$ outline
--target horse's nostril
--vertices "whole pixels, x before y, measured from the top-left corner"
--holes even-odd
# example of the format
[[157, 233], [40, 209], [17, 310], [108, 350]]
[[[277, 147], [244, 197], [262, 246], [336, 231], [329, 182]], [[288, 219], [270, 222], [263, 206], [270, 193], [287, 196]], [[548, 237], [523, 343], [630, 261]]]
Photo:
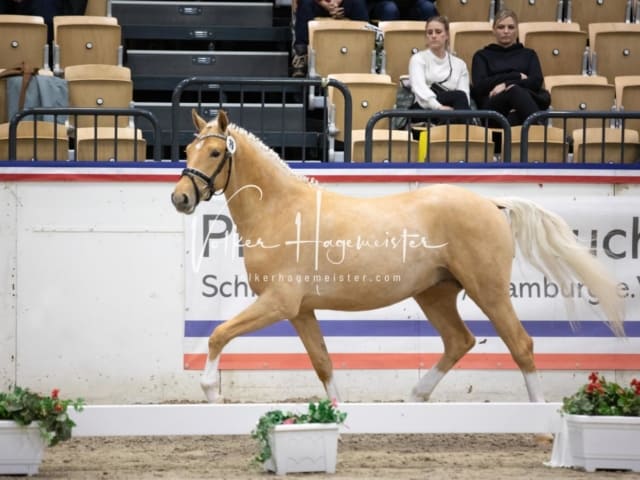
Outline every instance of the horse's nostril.
[[183, 204], [186, 205], [189, 203], [189, 200], [187, 195], [185, 194], [183, 194]]

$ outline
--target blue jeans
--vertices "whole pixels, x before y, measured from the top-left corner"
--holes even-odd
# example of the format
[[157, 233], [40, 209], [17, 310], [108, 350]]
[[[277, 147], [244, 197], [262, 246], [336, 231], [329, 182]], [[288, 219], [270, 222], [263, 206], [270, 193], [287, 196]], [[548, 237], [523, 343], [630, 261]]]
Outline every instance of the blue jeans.
[[416, 0], [409, 2], [397, 2], [393, 0], [376, 0], [371, 4], [370, 13], [370, 18], [382, 21], [405, 20], [426, 20], [438, 14], [437, 10], [434, 5], [432, 0]]
[[[308, 22], [316, 17], [328, 17], [329, 13], [314, 0], [299, 0], [297, 5], [295, 25], [295, 45], [308, 45], [309, 41]], [[369, 17], [367, 9], [366, 0], [343, 0], [344, 15], [346, 19], [361, 21], [368, 21]]]

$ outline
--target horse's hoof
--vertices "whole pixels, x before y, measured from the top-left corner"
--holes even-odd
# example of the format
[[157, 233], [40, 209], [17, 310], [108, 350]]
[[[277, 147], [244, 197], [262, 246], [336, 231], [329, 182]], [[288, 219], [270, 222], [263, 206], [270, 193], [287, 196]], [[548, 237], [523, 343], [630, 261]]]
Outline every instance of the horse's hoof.
[[219, 403], [220, 396], [218, 392], [218, 387], [217, 383], [201, 382], [201, 387], [209, 403]]
[[414, 391], [412, 391], [409, 397], [408, 402], [417, 403], [421, 403], [428, 402], [429, 400], [429, 395], [421, 394]]

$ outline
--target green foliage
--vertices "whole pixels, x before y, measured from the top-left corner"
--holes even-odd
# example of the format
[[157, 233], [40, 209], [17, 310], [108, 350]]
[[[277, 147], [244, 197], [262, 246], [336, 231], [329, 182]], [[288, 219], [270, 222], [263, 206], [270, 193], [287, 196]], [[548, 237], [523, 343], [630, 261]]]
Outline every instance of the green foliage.
[[28, 425], [36, 421], [46, 445], [52, 446], [71, 437], [72, 429], [76, 425], [67, 414], [67, 410], [70, 405], [77, 411], [81, 411], [84, 403], [83, 399], [65, 400], [59, 398], [59, 389], [54, 389], [49, 396], [42, 396], [25, 389], [16, 386], [9, 392], [0, 392], [0, 420], [12, 420], [21, 425]]
[[307, 413], [302, 413], [284, 412], [280, 410], [273, 410], [266, 413], [260, 417], [255, 428], [251, 433], [252, 437], [258, 440], [259, 444], [260, 452], [255, 458], [258, 463], [262, 463], [270, 458], [272, 454], [268, 439], [270, 433], [275, 426], [285, 424], [335, 423], [339, 424], [343, 423], [346, 418], [347, 414], [338, 410], [336, 400], [325, 399], [315, 403], [313, 402], [309, 403]]
[[640, 416], [640, 381], [633, 379], [628, 387], [624, 388], [613, 382], [609, 382], [597, 372], [592, 372], [589, 378], [589, 383], [584, 385], [573, 396], [563, 398], [562, 411], [569, 414], [597, 416]]

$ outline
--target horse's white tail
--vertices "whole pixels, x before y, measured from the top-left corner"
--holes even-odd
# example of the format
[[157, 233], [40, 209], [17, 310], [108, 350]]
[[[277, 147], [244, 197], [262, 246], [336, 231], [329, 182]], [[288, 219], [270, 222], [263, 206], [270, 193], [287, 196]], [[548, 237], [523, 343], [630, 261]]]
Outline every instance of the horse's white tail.
[[513, 234], [520, 250], [529, 263], [566, 289], [571, 281], [576, 279], [586, 286], [599, 300], [599, 304], [608, 320], [608, 325], [617, 336], [625, 336], [623, 324], [624, 312], [623, 300], [617, 293], [617, 285], [605, 268], [591, 253], [588, 248], [580, 244], [568, 224], [559, 216], [530, 201], [516, 198], [491, 199], [496, 205], [507, 209]]

